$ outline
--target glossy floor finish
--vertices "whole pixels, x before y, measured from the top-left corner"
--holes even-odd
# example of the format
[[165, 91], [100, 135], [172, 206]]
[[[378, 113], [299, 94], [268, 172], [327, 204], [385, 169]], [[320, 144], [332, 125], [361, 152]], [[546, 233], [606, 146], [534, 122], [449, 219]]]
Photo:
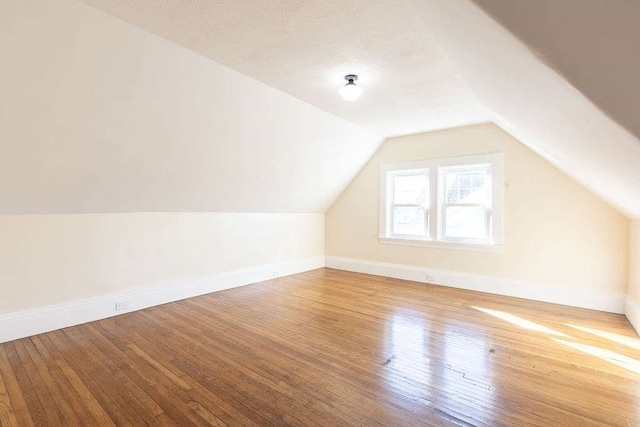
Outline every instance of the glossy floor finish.
[[551, 425], [572, 426], [599, 425], [634, 426], [640, 424], [640, 340], [623, 316], [328, 269], [319, 270], [186, 300], [0, 345], [0, 419], [2, 426], [53, 425], [365, 425], [369, 426], [458, 425]]

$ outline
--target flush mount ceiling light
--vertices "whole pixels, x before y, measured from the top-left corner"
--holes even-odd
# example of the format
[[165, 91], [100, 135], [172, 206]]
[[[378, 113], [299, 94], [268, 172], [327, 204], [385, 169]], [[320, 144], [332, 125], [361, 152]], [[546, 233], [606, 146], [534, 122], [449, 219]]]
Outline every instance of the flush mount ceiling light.
[[354, 101], [358, 99], [362, 93], [362, 88], [354, 83], [358, 78], [358, 76], [354, 74], [349, 74], [344, 77], [347, 83], [339, 89], [339, 93], [345, 101]]

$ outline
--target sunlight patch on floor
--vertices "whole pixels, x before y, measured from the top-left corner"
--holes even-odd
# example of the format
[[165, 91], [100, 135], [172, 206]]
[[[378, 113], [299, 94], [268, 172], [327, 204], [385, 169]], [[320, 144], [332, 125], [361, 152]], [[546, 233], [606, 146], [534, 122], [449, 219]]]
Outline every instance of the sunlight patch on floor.
[[609, 350], [584, 344], [577, 343], [554, 338], [553, 340], [564, 345], [596, 357], [629, 370], [640, 375], [640, 361], [634, 359], [620, 354], [616, 352]]
[[[471, 306], [472, 308], [510, 323], [521, 328], [564, 338], [565, 339], [551, 338], [554, 341], [570, 348], [577, 350], [633, 372], [640, 375], [640, 361], [611, 350], [580, 343], [577, 339], [566, 334], [506, 312], [479, 307]], [[567, 326], [583, 332], [589, 333], [601, 338], [625, 345], [635, 349], [640, 349], [640, 340], [614, 333], [586, 327], [569, 324], [564, 324]]]
[[540, 332], [556, 336], [564, 337], [568, 337], [568, 335], [528, 320], [522, 318], [512, 314], [496, 310], [493, 310], [480, 307], [472, 306], [472, 308], [503, 320], [525, 329], [533, 331]]
[[565, 325], [581, 331], [592, 334], [605, 339], [636, 349], [640, 350], [640, 340], [630, 337], [611, 332], [570, 324]]

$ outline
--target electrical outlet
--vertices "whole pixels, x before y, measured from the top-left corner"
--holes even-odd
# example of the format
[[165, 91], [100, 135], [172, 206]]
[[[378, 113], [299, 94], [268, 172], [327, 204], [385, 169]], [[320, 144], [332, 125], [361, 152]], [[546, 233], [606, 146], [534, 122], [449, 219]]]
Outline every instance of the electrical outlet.
[[118, 311], [123, 311], [129, 309], [129, 301], [117, 301], [115, 305], [115, 310]]
[[435, 275], [434, 275], [430, 273], [426, 273], [425, 278], [426, 281], [430, 283], [436, 282], [435, 281]]

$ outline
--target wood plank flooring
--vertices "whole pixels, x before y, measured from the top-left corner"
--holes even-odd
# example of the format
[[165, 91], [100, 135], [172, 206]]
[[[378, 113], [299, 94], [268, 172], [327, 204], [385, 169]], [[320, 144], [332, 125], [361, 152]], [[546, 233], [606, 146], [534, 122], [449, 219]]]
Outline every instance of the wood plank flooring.
[[640, 340], [624, 316], [328, 269], [319, 270], [194, 298], [0, 345], [0, 422], [1, 426], [80, 425], [215, 425], [349, 425], [386, 426], [440, 425], [640, 426]]

